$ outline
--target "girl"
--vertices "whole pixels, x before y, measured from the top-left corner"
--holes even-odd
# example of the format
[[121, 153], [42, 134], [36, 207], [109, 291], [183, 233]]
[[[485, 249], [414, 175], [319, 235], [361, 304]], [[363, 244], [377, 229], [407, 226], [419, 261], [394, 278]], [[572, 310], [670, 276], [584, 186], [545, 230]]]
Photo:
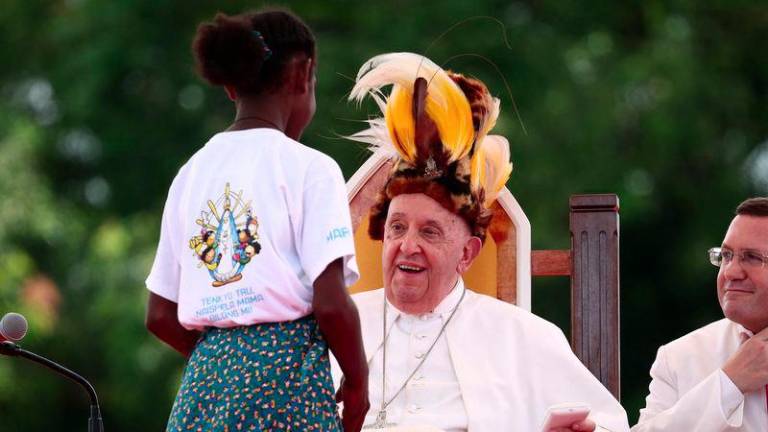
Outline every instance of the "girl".
[[345, 288], [358, 278], [345, 188], [340, 169], [331, 158], [297, 142], [315, 113], [316, 53], [313, 33], [300, 19], [288, 11], [272, 9], [232, 16], [221, 14], [199, 26], [193, 45], [200, 75], [212, 85], [222, 86], [236, 107], [236, 117], [228, 129], [214, 136], [181, 168], [170, 188], [164, 211], [159, 245], [153, 267], [146, 283], [150, 293], [146, 325], [153, 334], [189, 358], [166, 430], [337, 431], [339, 427], [326, 347], [332, 349], [346, 377], [340, 396], [344, 400], [343, 430], [359, 430], [368, 408], [367, 375], [357, 312]]

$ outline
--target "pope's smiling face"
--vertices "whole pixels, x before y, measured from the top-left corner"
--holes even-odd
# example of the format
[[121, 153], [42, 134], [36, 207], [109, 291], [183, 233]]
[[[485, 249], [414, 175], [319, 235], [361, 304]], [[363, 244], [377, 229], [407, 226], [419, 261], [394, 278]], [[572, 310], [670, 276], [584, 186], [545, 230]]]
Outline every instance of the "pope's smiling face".
[[482, 244], [479, 238], [472, 236], [464, 220], [444, 208], [436, 201], [424, 194], [402, 194], [392, 199], [385, 224], [382, 259], [385, 289], [388, 300], [401, 311], [414, 314], [430, 312], [448, 295], [462, 273], [466, 271], [479, 252]]
[[717, 282], [718, 296], [721, 307], [726, 317], [756, 333], [768, 326], [768, 265], [758, 266], [750, 266], [742, 262], [738, 255], [745, 250], [755, 251], [765, 255], [768, 251], [768, 217], [738, 215], [733, 219], [723, 241], [722, 248], [735, 252], [733, 259], [728, 262], [723, 261], [718, 274]]

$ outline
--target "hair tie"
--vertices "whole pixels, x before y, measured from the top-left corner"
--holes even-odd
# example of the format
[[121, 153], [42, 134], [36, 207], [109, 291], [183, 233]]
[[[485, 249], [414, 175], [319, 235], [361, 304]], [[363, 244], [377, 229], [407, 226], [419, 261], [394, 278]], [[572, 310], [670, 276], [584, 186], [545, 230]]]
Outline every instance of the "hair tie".
[[264, 56], [263, 59], [266, 60], [270, 58], [272, 54], [272, 51], [267, 44], [264, 39], [263, 35], [258, 31], [255, 30], [251, 32], [255, 38], [262, 48], [264, 52]]

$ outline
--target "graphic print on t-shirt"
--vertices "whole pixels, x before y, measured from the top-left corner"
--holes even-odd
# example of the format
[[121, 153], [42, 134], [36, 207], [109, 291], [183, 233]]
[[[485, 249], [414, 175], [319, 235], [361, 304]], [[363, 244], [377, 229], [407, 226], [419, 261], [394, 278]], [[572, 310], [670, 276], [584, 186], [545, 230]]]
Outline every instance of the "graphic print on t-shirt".
[[252, 214], [251, 201], [245, 202], [242, 196], [243, 192], [233, 193], [228, 182], [222, 195], [214, 200], [207, 200], [207, 208], [202, 209], [200, 218], [194, 222], [201, 227], [200, 234], [192, 237], [189, 242], [189, 247], [193, 250], [195, 258], [199, 261], [198, 267], [205, 267], [213, 280], [212, 286], [217, 287], [242, 279], [242, 272], [245, 267], [260, 250], [258, 231], [258, 219]]

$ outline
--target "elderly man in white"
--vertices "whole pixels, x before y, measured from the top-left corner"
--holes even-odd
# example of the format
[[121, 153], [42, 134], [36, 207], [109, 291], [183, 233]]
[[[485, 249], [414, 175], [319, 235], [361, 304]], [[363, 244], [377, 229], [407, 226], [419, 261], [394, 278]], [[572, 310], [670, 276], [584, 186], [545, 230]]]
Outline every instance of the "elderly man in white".
[[641, 410], [638, 424], [632, 428], [633, 432], [687, 431], [708, 432], [742, 431], [747, 432], [768, 431], [768, 259], [768, 198], [749, 198], [737, 207], [736, 214], [727, 231], [721, 247], [710, 249], [710, 261], [719, 268], [717, 279], [717, 293], [725, 318], [698, 329], [660, 348], [651, 370], [652, 381], [645, 408]]
[[[591, 415], [551, 431], [594, 431], [597, 424], [615, 432], [629, 430], [625, 412], [616, 400], [575, 357], [561, 331], [553, 325], [517, 307], [466, 289], [461, 277], [480, 251], [493, 214], [489, 208], [510, 175], [509, 144], [503, 137], [488, 134], [499, 115], [499, 104], [481, 81], [444, 70], [422, 56], [408, 53], [393, 53], [375, 57], [362, 66], [351, 96], [358, 99], [371, 92], [384, 112], [384, 118], [369, 121], [372, 128], [352, 136], [380, 148], [392, 148], [394, 167], [369, 215], [369, 236], [383, 242], [383, 288], [353, 296], [360, 313], [365, 350], [369, 366], [369, 394], [371, 405], [364, 427], [378, 430], [474, 432], [539, 431], [549, 406], [565, 403], [579, 403], [591, 406]], [[390, 97], [384, 98], [381, 86], [394, 83]]]
[[424, 194], [397, 195], [391, 202], [386, 220], [382, 261], [385, 288], [352, 296], [360, 312], [366, 357], [370, 363], [369, 394], [371, 405], [365, 424], [374, 427], [378, 418], [395, 430], [452, 431], [539, 431], [548, 407], [563, 403], [581, 403], [591, 406], [590, 418], [557, 431], [592, 431], [597, 423], [604, 430], [619, 432], [629, 430], [624, 409], [574, 355], [561, 331], [550, 323], [510, 304], [467, 290], [460, 279], [480, 250], [481, 241], [471, 234], [463, 220]]

